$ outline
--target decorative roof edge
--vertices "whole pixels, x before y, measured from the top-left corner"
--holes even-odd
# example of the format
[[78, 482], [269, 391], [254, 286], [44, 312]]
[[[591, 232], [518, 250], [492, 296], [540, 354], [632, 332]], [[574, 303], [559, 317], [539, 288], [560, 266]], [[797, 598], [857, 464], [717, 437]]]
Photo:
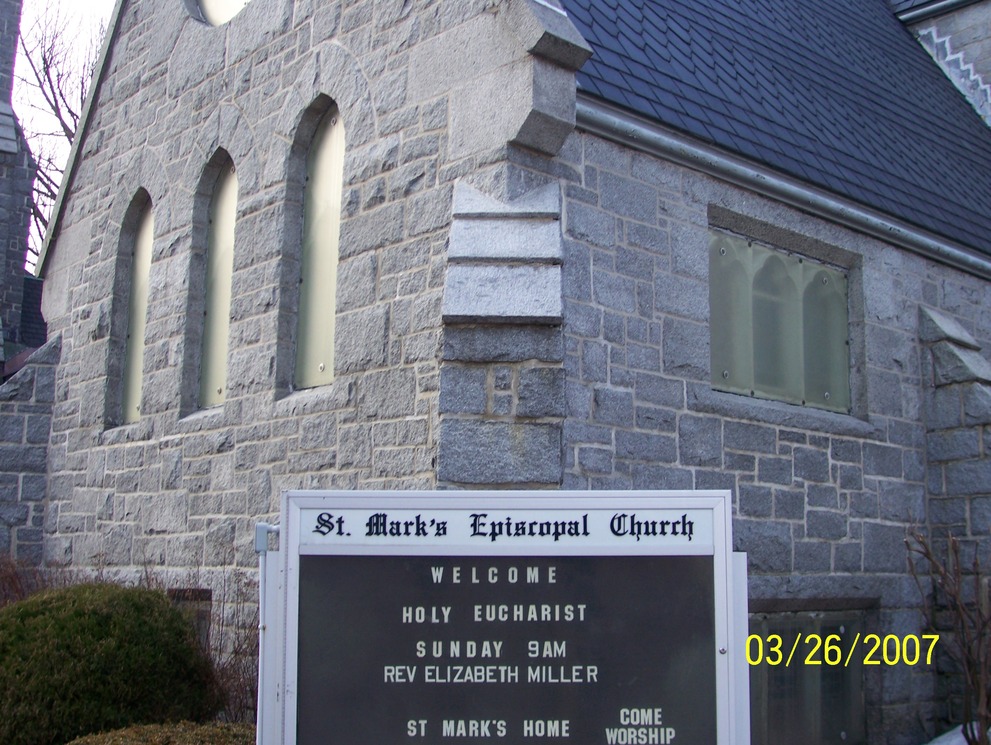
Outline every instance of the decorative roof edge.
[[736, 155], [704, 144], [688, 136], [579, 92], [576, 112], [577, 128], [643, 152], [659, 156], [760, 194], [819, 217], [824, 218], [927, 258], [985, 279], [991, 279], [991, 258], [963, 245], [918, 228], [898, 219]]
[[123, 15], [122, 11], [126, 0], [116, 0], [107, 29], [105, 33], [99, 58], [94, 69], [94, 73], [78, 123], [58, 192], [49, 220], [48, 227], [35, 269], [35, 276], [42, 277], [53, 237], [60, 226], [66, 194], [74, 177], [83, 143], [86, 137], [89, 122], [96, 97], [104, 77], [111, 46], [116, 36]]
[[936, 0], [923, 6], [912, 8], [896, 14], [899, 20], [906, 24], [914, 23], [930, 19], [979, 2], [981, 0]]

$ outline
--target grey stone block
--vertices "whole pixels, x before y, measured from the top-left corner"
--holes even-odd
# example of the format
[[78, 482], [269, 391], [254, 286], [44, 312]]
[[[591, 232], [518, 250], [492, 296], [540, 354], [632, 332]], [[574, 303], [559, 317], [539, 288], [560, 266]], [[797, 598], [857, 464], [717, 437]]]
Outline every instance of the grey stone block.
[[398, 242], [402, 239], [404, 222], [404, 206], [400, 202], [383, 206], [344, 221], [341, 228], [340, 249], [342, 258], [354, 256], [364, 252]]
[[865, 475], [877, 476], [893, 478], [899, 478], [903, 476], [902, 457], [902, 452], [900, 448], [874, 443], [864, 443], [864, 471]]
[[774, 428], [745, 422], [731, 421], [726, 421], [724, 425], [724, 444], [727, 449], [748, 452], [771, 454], [776, 453], [777, 443], [777, 432]]
[[597, 246], [612, 247], [616, 241], [616, 220], [607, 212], [597, 208], [570, 200], [565, 213], [565, 227], [566, 235], [574, 240], [587, 242]]
[[855, 440], [850, 440], [834, 438], [831, 441], [830, 453], [833, 460], [850, 463], [860, 463], [862, 460], [862, 442]]
[[443, 318], [446, 323], [560, 323], [562, 316], [561, 271], [559, 266], [525, 266], [453, 265], [448, 267], [443, 300]]
[[510, 6], [507, 20], [528, 51], [572, 70], [578, 70], [591, 55], [591, 49], [568, 17], [549, 4], [530, 0]]
[[892, 573], [904, 573], [907, 569], [907, 550], [904, 542], [907, 535], [904, 527], [871, 522], [865, 522], [863, 526], [863, 551], [864, 571], [869, 572]]
[[825, 542], [804, 540], [795, 542], [794, 549], [794, 571], [801, 573], [827, 573], [831, 570], [832, 562], [831, 544]]
[[991, 459], [947, 463], [944, 468], [946, 494], [950, 496], [966, 496], [991, 494]]
[[695, 471], [695, 488], [701, 490], [724, 490], [728, 491], [732, 494], [735, 490], [736, 486], [736, 479], [734, 475], [721, 470], [700, 470]]
[[961, 460], [975, 458], [980, 454], [981, 444], [981, 431], [974, 429], [957, 429], [930, 433], [926, 439], [928, 459], [935, 462]]
[[738, 498], [740, 515], [748, 517], [772, 517], [772, 490], [767, 487], [762, 487], [751, 484], [742, 484], [739, 489]]
[[520, 371], [516, 414], [520, 417], [555, 417], [564, 416], [566, 412], [565, 389], [565, 374], [562, 368], [525, 368]]
[[611, 449], [600, 447], [578, 447], [578, 464], [584, 473], [612, 473], [613, 469], [613, 453]]
[[806, 511], [805, 496], [804, 492], [796, 490], [774, 489], [774, 517], [777, 519], [802, 521], [806, 518]]
[[635, 406], [635, 426], [644, 430], [663, 432], [675, 432], [677, 423], [677, 412], [673, 410], [644, 406]]
[[991, 382], [991, 364], [978, 352], [972, 349], [967, 349], [949, 342], [937, 342], [932, 348], [934, 377], [936, 386], [958, 383], [976, 382], [985, 383]]
[[23, 474], [21, 477], [21, 483], [19, 494], [21, 501], [26, 502], [40, 502], [45, 499], [47, 491], [47, 480], [44, 474]]
[[824, 510], [810, 509], [806, 515], [806, 534], [808, 538], [814, 538], [830, 540], [839, 540], [847, 537], [847, 517], [842, 513]]
[[[563, 294], [566, 299], [587, 302], [592, 301], [591, 276], [591, 258], [586, 247], [569, 240], [565, 247], [565, 257], [563, 267]], [[575, 328], [575, 332], [585, 336], [595, 337], [599, 335], [597, 328], [588, 329], [588, 322], [584, 322], [568, 313], [566, 317], [566, 323]], [[594, 311], [597, 315], [602, 313], [597, 309], [588, 309]], [[579, 309], [585, 309], [585, 306], [578, 306]]]
[[877, 519], [879, 516], [879, 501], [877, 493], [866, 491], [856, 491], [849, 494], [849, 512], [851, 517], [860, 518], [870, 518]]
[[840, 465], [838, 474], [840, 487], [845, 490], [859, 490], [863, 488], [863, 472], [860, 466]]
[[964, 425], [969, 426], [977, 424], [991, 424], [991, 386], [980, 384], [963, 385], [962, 395], [964, 419]]
[[792, 543], [791, 530], [788, 524], [775, 521], [736, 519], [733, 526], [734, 540], [734, 550], [747, 552], [749, 572], [757, 574], [778, 574], [792, 571]]
[[608, 171], [602, 171], [599, 182], [600, 201], [603, 208], [613, 213], [650, 225], [656, 224], [658, 196], [656, 190], [643, 182], [617, 175]]
[[948, 386], [931, 391], [931, 394], [925, 397], [925, 411], [926, 423], [930, 431], [958, 428], [964, 424], [963, 411], [962, 392], [960, 386]]
[[[561, 438], [561, 425], [512, 423], [444, 418], [441, 423], [438, 463], [438, 477], [441, 481], [471, 484], [494, 484], [559, 483], [562, 475]], [[479, 453], [486, 453], [484, 458], [479, 458]]]
[[384, 306], [338, 314], [335, 335], [335, 367], [338, 374], [346, 374], [384, 365], [387, 359], [389, 316], [388, 308]]
[[863, 568], [862, 545], [860, 542], [844, 542], [833, 544], [833, 572], [844, 572], [857, 573], [861, 572]]
[[564, 256], [558, 220], [536, 219], [500, 219], [455, 219], [450, 232], [448, 252], [449, 261], [460, 263], [497, 260], [527, 263], [561, 263]]
[[828, 456], [825, 452], [808, 448], [797, 448], [793, 451], [794, 465], [794, 476], [809, 482], [824, 483], [830, 481], [830, 472]]
[[678, 435], [678, 446], [680, 460], [682, 464], [709, 467], [717, 467], [722, 465], [723, 440], [722, 435], [722, 423], [720, 419], [713, 417], [699, 417], [683, 415], [679, 420]]
[[807, 488], [807, 502], [810, 507], [820, 507], [832, 509], [837, 509], [839, 506], [839, 496], [836, 487], [831, 485], [809, 485]]
[[708, 381], [709, 373], [709, 335], [706, 325], [666, 317], [664, 321], [663, 332], [663, 350], [664, 372], [669, 375], [689, 380]]
[[598, 383], [604, 383], [608, 382], [609, 369], [608, 348], [606, 344], [592, 341], [586, 341], [582, 344], [581, 351], [580, 378], [583, 382]]
[[25, 419], [22, 415], [14, 415], [6, 414], [0, 416], [0, 442], [19, 444], [24, 441]]
[[895, 521], [910, 524], [920, 525], [924, 524], [926, 517], [926, 496], [924, 487], [920, 484], [908, 484], [900, 482], [881, 482], [879, 492], [879, 515], [882, 520]]
[[634, 394], [637, 401], [649, 403], [672, 408], [683, 408], [685, 400], [683, 383], [679, 380], [672, 379], [646, 372], [637, 372], [634, 377]]
[[621, 426], [629, 426], [633, 419], [633, 397], [631, 392], [600, 387], [596, 387], [593, 394], [594, 402], [593, 420], [597, 422]]
[[687, 490], [693, 488], [693, 477], [691, 471], [687, 469], [666, 466], [642, 464], [634, 464], [631, 470], [631, 484], [633, 489], [654, 490]]
[[792, 484], [792, 463], [789, 459], [772, 457], [762, 457], [758, 459], [758, 481], [766, 483], [788, 485]]
[[356, 383], [358, 392], [358, 411], [364, 417], [370, 419], [385, 419], [409, 416], [415, 414], [415, 401], [416, 391], [414, 370], [407, 368], [396, 368], [387, 370], [368, 372], [361, 376]]
[[615, 434], [616, 448], [616, 457], [624, 459], [642, 461], [652, 463], [673, 463], [677, 461], [677, 445], [674, 437], [623, 430], [617, 430]]
[[656, 305], [659, 312], [690, 319], [702, 323], [708, 322], [709, 316], [709, 297], [707, 284], [698, 280], [677, 275], [664, 273], [656, 275], [653, 285]]
[[472, 367], [461, 365], [445, 365], [441, 368], [439, 406], [440, 413], [468, 413], [481, 414], [485, 412], [487, 401], [487, 370], [483, 367]]
[[564, 360], [563, 336], [559, 327], [506, 326], [502, 327], [447, 327], [444, 332], [444, 359], [450, 361], [479, 362], [518, 362], [532, 359], [548, 362], [559, 362]]
[[979, 349], [979, 346], [971, 334], [964, 329], [958, 322], [946, 315], [930, 308], [920, 307], [918, 334], [920, 341], [929, 344], [942, 341], [949, 341], [961, 346], [972, 349]]
[[630, 278], [597, 269], [593, 269], [592, 283], [593, 297], [596, 302], [604, 307], [625, 313], [633, 314], [637, 311], [635, 288], [635, 282]]

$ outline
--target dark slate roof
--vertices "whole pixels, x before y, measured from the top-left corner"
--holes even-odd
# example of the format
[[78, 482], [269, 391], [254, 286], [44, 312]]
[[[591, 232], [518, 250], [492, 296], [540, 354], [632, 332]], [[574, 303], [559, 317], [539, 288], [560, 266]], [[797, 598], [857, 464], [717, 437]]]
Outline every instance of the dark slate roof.
[[562, 0], [571, 18], [595, 52], [578, 74], [579, 89], [704, 141], [940, 235], [991, 255], [991, 131], [898, 20], [885, 0]]
[[895, 13], [900, 13], [922, 7], [933, 3], [933, 0], [890, 0], [890, 4]]

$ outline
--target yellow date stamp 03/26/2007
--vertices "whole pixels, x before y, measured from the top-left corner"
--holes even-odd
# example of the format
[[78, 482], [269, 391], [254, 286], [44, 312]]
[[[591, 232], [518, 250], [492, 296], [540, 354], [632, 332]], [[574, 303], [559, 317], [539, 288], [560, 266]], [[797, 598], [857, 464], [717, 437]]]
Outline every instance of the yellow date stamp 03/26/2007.
[[902, 636], [857, 633], [850, 644], [838, 634], [820, 635], [798, 633], [790, 645], [779, 634], [752, 634], [747, 638], [746, 653], [748, 663], [752, 666], [766, 664], [770, 666], [813, 665], [838, 666], [848, 667], [852, 663], [860, 662], [864, 665], [880, 665], [893, 666], [901, 664], [912, 666], [920, 664], [931, 665], [938, 640], [939, 634], [906, 635]]

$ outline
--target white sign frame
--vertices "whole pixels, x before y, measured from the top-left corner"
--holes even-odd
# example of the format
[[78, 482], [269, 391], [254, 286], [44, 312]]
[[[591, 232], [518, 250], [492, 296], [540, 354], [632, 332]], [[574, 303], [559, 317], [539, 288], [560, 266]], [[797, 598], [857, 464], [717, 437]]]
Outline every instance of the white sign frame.
[[[740, 705], [748, 705], [748, 691], [741, 691], [739, 639], [746, 640], [745, 611], [741, 622], [740, 607], [745, 608], [746, 587], [739, 588], [739, 571], [734, 574], [732, 544], [732, 498], [729, 491], [418, 491], [402, 492], [288, 491], [283, 494], [280, 551], [284, 564], [280, 626], [285, 638], [282, 646], [281, 745], [296, 745], [300, 557], [308, 555], [452, 556], [713, 556], [717, 745], [749, 744], [749, 733], [734, 733]], [[681, 527], [663, 536], [632, 535], [630, 521], [613, 523], [615, 516], [636, 514], [639, 521], [675, 522]], [[368, 528], [370, 515], [387, 513], [396, 534], [361, 536], [354, 527]], [[625, 535], [605, 535], [605, 527], [627, 530]], [[438, 522], [445, 522], [446, 534], [436, 535]], [[495, 534], [498, 525], [518, 535]]]

